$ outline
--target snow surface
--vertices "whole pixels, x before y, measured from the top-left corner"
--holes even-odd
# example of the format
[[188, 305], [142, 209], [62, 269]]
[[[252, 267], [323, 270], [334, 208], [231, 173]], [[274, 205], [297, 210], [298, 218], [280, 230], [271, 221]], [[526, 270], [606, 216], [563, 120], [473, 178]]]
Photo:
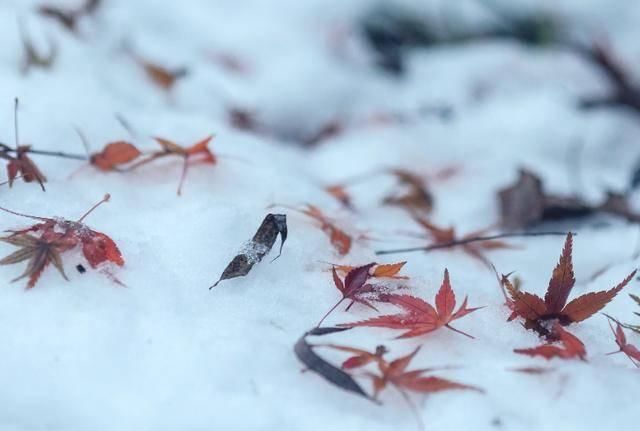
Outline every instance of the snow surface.
[[[75, 161], [33, 156], [49, 178], [46, 193], [25, 182], [0, 190], [2, 206], [35, 215], [77, 218], [108, 191], [113, 199], [87, 218], [88, 225], [111, 236], [121, 248], [127, 264], [114, 272], [129, 288], [118, 287], [97, 271], [80, 274], [73, 267], [82, 260], [79, 251], [65, 257], [69, 283], [50, 267], [32, 291], [8, 282], [23, 271], [22, 265], [0, 266], [0, 279], [6, 282], [0, 297], [0, 430], [380, 430], [417, 429], [415, 420], [400, 395], [389, 390], [381, 407], [336, 388], [311, 373], [304, 373], [291, 348], [299, 336], [313, 325], [339, 297], [323, 261], [362, 264], [375, 260], [374, 249], [420, 244], [396, 232], [419, 229], [402, 210], [378, 204], [394, 183], [385, 176], [350, 187], [358, 212], [344, 210], [319, 188], [373, 170], [398, 166], [426, 173], [453, 164], [463, 167], [459, 176], [433, 185], [436, 202], [433, 220], [464, 232], [490, 225], [499, 218], [494, 192], [515, 179], [519, 165], [538, 171], [554, 193], [575, 190], [567, 154], [580, 145], [581, 192], [597, 200], [604, 189], [623, 189], [639, 152], [640, 123], [636, 115], [616, 109], [583, 113], [574, 109], [577, 97], [606, 92], [607, 82], [593, 69], [565, 51], [529, 49], [512, 42], [495, 41], [413, 52], [405, 79], [394, 79], [376, 70], [362, 42], [347, 34], [346, 52], [335, 52], [332, 38], [373, 4], [363, 0], [204, 1], [107, 0], [97, 16], [82, 21], [79, 38], [32, 12], [39, 1], [0, 1], [0, 142], [13, 143], [13, 97], [20, 97], [21, 140], [42, 149], [84, 152], [74, 128], [85, 132], [94, 151], [116, 139], [130, 139], [113, 114], [125, 116], [140, 135], [135, 144], [152, 150], [152, 134], [187, 144], [214, 132], [212, 148], [222, 156], [219, 165], [191, 168], [182, 198], [175, 195], [181, 165], [170, 160], [123, 175], [83, 168]], [[409, 340], [394, 340], [396, 332], [379, 329], [356, 329], [330, 337], [333, 342], [371, 349], [384, 342], [397, 357], [423, 344], [414, 367], [453, 366], [439, 375], [484, 388], [485, 394], [454, 392], [415, 397], [428, 430], [628, 430], [640, 424], [640, 375], [622, 355], [604, 356], [616, 348], [605, 317], [596, 316], [571, 329], [587, 345], [589, 362], [552, 360], [553, 372], [542, 375], [515, 374], [509, 368], [547, 365], [546, 361], [513, 354], [512, 349], [538, 345], [539, 339], [515, 322], [506, 323], [507, 312], [492, 272], [459, 252], [389, 256], [387, 262], [409, 259], [403, 272], [410, 276], [413, 293], [431, 300], [448, 266], [458, 296], [470, 295], [470, 305], [487, 307], [459, 321], [457, 327], [476, 336], [475, 341], [446, 330]], [[343, 260], [332, 250], [325, 235], [305, 217], [288, 210], [289, 238], [278, 261], [258, 263], [247, 277], [221, 283], [215, 290], [208, 290], [238, 249], [252, 236], [272, 203], [298, 205], [308, 202], [317, 205], [350, 229], [368, 229], [378, 241], [358, 242]], [[638, 227], [609, 218], [558, 226], [579, 231], [575, 241], [576, 294], [612, 287], [638, 264], [630, 259], [637, 241]], [[315, 129], [337, 115], [357, 122], [377, 112], [408, 109], [425, 104], [451, 104], [456, 114], [448, 121], [433, 116], [411, 124], [355, 128], [310, 150], [239, 131], [227, 124], [227, 106], [254, 107], [266, 121], [294, 133]], [[575, 20], [584, 34], [606, 34], [630, 67], [640, 55], [637, 44], [640, 4], [631, 0], [539, 2]], [[490, 258], [502, 272], [517, 271], [526, 289], [542, 294], [562, 246], [561, 237], [512, 241], [522, 249], [492, 252]], [[124, 41], [131, 41], [139, 52], [165, 66], [188, 66], [190, 74], [168, 95], [150, 83], [122, 49]], [[55, 39], [61, 53], [53, 69], [20, 75], [19, 19], [43, 50], [48, 36]], [[431, 11], [444, 7], [478, 21], [487, 15], [475, 2], [406, 2]], [[211, 61], [212, 53], [231, 53], [248, 64], [247, 76], [230, 74]], [[633, 320], [633, 302], [622, 293], [606, 309], [623, 320]], [[369, 311], [355, 305], [350, 312], [337, 311], [326, 321], [328, 325], [369, 317]], [[27, 226], [30, 221], [2, 214], [1, 229]], [[611, 267], [593, 282], [590, 275], [609, 263]], [[640, 337], [628, 332], [629, 341], [639, 345]], [[345, 356], [323, 351], [336, 362]], [[3, 257], [13, 248], [1, 245]], [[639, 291], [635, 282], [626, 291]]]

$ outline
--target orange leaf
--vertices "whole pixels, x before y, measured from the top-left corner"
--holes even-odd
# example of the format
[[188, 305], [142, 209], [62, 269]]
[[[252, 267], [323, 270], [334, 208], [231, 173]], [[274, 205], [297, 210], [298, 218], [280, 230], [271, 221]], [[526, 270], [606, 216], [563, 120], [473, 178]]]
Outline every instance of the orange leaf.
[[399, 278], [406, 279], [409, 277], [403, 276], [399, 276], [397, 275], [406, 263], [406, 261], [402, 261], [404, 262], [400, 262], [392, 264], [381, 264], [375, 267], [373, 274], [374, 277], [385, 278]]
[[92, 154], [90, 160], [91, 164], [104, 171], [108, 171], [113, 170], [124, 164], [132, 161], [141, 155], [141, 153], [134, 145], [124, 141], [116, 141], [106, 145], [101, 152]]
[[312, 205], [307, 204], [306, 208], [301, 210], [300, 211], [320, 223], [320, 229], [329, 236], [331, 243], [340, 255], [346, 255], [350, 250], [352, 243], [352, 237], [345, 232], [337, 227], [331, 222], [329, 220], [320, 209]]

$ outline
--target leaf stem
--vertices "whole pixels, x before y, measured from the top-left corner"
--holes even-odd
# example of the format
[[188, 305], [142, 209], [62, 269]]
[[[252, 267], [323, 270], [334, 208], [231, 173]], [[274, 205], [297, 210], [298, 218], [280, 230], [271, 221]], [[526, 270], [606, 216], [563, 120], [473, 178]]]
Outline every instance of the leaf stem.
[[316, 327], [320, 327], [320, 326], [327, 317], [344, 301], [345, 297], [343, 297], [326, 313], [318, 323], [316, 326]]
[[517, 237], [555, 236], [563, 236], [567, 235], [567, 232], [550, 231], [544, 232], [512, 232], [499, 234], [488, 236], [481, 236], [468, 238], [427, 246], [405, 248], [403, 249], [381, 250], [375, 251], [376, 255], [392, 254], [419, 251], [423, 251], [428, 252], [433, 250], [449, 248], [464, 245], [469, 243], [494, 240], [497, 239]]
[[80, 223], [90, 214], [98, 207], [104, 203], [109, 201], [110, 199], [110, 194], [106, 193], [103, 199], [98, 202], [91, 207], [78, 221], [78, 223]]
[[465, 336], [472, 339], [474, 339], [476, 338], [464, 332], [453, 327], [448, 324], [445, 325], [445, 327], [455, 332]]

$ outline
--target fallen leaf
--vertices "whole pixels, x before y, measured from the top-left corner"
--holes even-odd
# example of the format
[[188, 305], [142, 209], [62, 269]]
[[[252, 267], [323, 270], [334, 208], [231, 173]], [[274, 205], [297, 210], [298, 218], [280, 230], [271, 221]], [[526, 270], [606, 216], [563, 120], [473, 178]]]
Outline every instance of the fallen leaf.
[[414, 351], [407, 355], [389, 362], [383, 360], [377, 361], [378, 369], [378, 373], [369, 373], [365, 374], [372, 380], [374, 394], [372, 399], [377, 400], [380, 393], [390, 385], [400, 392], [406, 402], [411, 409], [421, 429], [424, 428], [421, 417], [406, 391], [424, 394], [428, 394], [452, 390], [468, 390], [483, 393], [484, 391], [478, 387], [472, 386], [435, 376], [425, 376], [424, 374], [431, 371], [430, 369], [420, 369], [407, 371], [408, 366], [422, 347], [418, 346]]
[[376, 310], [376, 308], [366, 299], [362, 295], [363, 292], [371, 293], [374, 287], [366, 283], [371, 275], [370, 272], [371, 268], [377, 264], [372, 263], [359, 267], [357, 267], [348, 272], [343, 282], [339, 276], [335, 268], [332, 268], [332, 273], [334, 285], [343, 296], [322, 318], [317, 325], [319, 327], [326, 318], [345, 300], [349, 299], [352, 302], [347, 306], [347, 310], [356, 302]]
[[48, 39], [49, 50], [46, 54], [39, 51], [28, 36], [24, 26], [20, 22], [19, 29], [23, 52], [23, 56], [20, 68], [22, 74], [27, 75], [32, 68], [37, 68], [45, 70], [52, 68], [58, 57], [58, 48], [54, 41]]
[[319, 208], [308, 204], [305, 208], [299, 211], [317, 221], [320, 225], [321, 230], [328, 235], [331, 243], [340, 255], [345, 255], [350, 251], [352, 244], [352, 238], [343, 230], [339, 228], [331, 221], [324, 214]]
[[[209, 144], [213, 138], [213, 134], [203, 139], [188, 147], [181, 146], [172, 141], [162, 138], [154, 138], [157, 143], [161, 146], [162, 150], [151, 153], [146, 157], [128, 166], [125, 170], [131, 170], [136, 169], [151, 162], [165, 157], [174, 156], [181, 157], [183, 161], [182, 171], [177, 191], [177, 195], [181, 195], [184, 182], [185, 181], [189, 166], [196, 163], [217, 164], [217, 159], [213, 152], [209, 149]], [[133, 149], [129, 148], [128, 153], [132, 155]]]
[[512, 312], [525, 320], [525, 327], [535, 331], [551, 340], [557, 339], [558, 334], [554, 334], [549, 328], [557, 327], [548, 323], [557, 322], [564, 326], [585, 320], [605, 307], [632, 279], [637, 274], [635, 270], [620, 283], [611, 290], [588, 293], [578, 297], [567, 303], [568, 298], [575, 283], [572, 261], [572, 251], [573, 237], [570, 232], [566, 238], [562, 253], [558, 263], [554, 269], [544, 299], [534, 294], [517, 290], [509, 281], [507, 277], [503, 277], [502, 281], [513, 302], [511, 306]]
[[428, 246], [444, 246], [461, 242], [458, 246], [467, 254], [490, 268], [492, 263], [484, 256], [485, 252], [492, 250], [514, 248], [505, 241], [495, 239], [464, 243], [468, 240], [481, 237], [487, 234], [490, 229], [483, 229], [471, 232], [461, 237], [457, 237], [454, 227], [443, 228], [435, 225], [425, 218], [414, 213], [413, 217], [416, 222], [423, 228], [434, 242]]
[[90, 163], [94, 166], [103, 171], [108, 171], [119, 170], [123, 166], [139, 157], [142, 153], [131, 143], [124, 141], [115, 141], [107, 144], [100, 152], [92, 154], [90, 157]]
[[435, 307], [423, 300], [414, 296], [389, 294], [380, 299], [404, 309], [404, 313], [399, 314], [378, 316], [367, 320], [339, 325], [341, 327], [378, 327], [405, 330], [398, 338], [416, 337], [436, 330], [440, 328], [445, 327], [473, 339], [472, 336], [452, 327], [451, 322], [483, 307], [467, 308], [467, 297], [455, 313], [456, 297], [450, 283], [448, 270], [445, 269], [443, 282], [435, 298]]
[[43, 5], [38, 8], [39, 14], [56, 20], [71, 32], [76, 32], [78, 23], [81, 18], [88, 16], [95, 12], [102, 2], [102, 0], [87, 0], [81, 5], [72, 9], [67, 9], [52, 5]]
[[96, 208], [103, 203], [108, 201], [111, 196], [107, 195], [101, 201], [96, 204], [77, 221], [72, 221], [60, 218], [51, 218], [31, 216], [19, 213], [0, 207], [0, 210], [19, 216], [35, 219], [40, 222], [22, 230], [12, 230], [10, 235], [0, 238], [0, 240], [21, 248], [0, 261], [0, 265], [8, 265], [28, 261], [26, 271], [12, 282], [28, 277], [27, 289], [34, 287], [42, 273], [49, 264], [53, 264], [63, 277], [67, 279], [62, 262], [61, 255], [65, 252], [80, 246], [85, 258], [92, 268], [96, 268], [103, 263], [110, 262], [120, 266], [124, 265], [124, 260], [115, 242], [105, 234], [91, 229], [84, 224], [83, 220]]
[[372, 399], [353, 378], [347, 373], [339, 368], [334, 366], [323, 359], [314, 351], [314, 346], [308, 343], [305, 339], [309, 336], [320, 336], [346, 330], [347, 328], [314, 328], [303, 335], [296, 343], [294, 347], [294, 351], [299, 360], [311, 371], [319, 375], [330, 383], [347, 391], [368, 399]]
[[352, 199], [350, 195], [346, 190], [346, 186], [342, 185], [333, 185], [325, 187], [325, 191], [331, 195], [343, 205], [347, 208], [353, 209]]
[[255, 264], [261, 261], [266, 254], [270, 252], [279, 234], [281, 241], [279, 254], [274, 260], [278, 258], [281, 254], [283, 246], [287, 238], [287, 230], [286, 215], [282, 214], [268, 214], [265, 218], [253, 237], [243, 248], [241, 252], [234, 257], [224, 270], [218, 281], [208, 288], [211, 289], [218, 285], [221, 281], [247, 275]]
[[[21, 178], [25, 182], [37, 182], [43, 191], [45, 191], [44, 183], [48, 180], [28, 155], [31, 147], [27, 145], [19, 145], [18, 122], [18, 99], [15, 99], [14, 112], [15, 150], [6, 145], [0, 143], [0, 158], [7, 160], [7, 174], [9, 187], [12, 187], [13, 183], [17, 178]], [[8, 154], [13, 151], [15, 155]]]
[[576, 196], [560, 196], [547, 194], [544, 190], [542, 180], [536, 175], [529, 171], [522, 169], [519, 173], [519, 178], [514, 184], [499, 191], [498, 195], [500, 203], [501, 223], [503, 227], [511, 230], [528, 228], [547, 221], [570, 219], [592, 215], [598, 213], [610, 213], [624, 218], [632, 222], [640, 222], [640, 215], [631, 209], [625, 196], [608, 191], [606, 198], [599, 204], [593, 205]]
[[426, 180], [418, 175], [403, 169], [394, 169], [389, 172], [397, 179], [399, 184], [404, 190], [399, 194], [395, 193], [384, 198], [383, 203], [401, 207], [412, 213], [429, 213], [433, 209], [434, 199], [427, 186]]
[[614, 330], [612, 325], [609, 320], [609, 325], [615, 337], [615, 341], [619, 348], [619, 350], [608, 354], [624, 353], [636, 367], [640, 368], [640, 350], [633, 345], [628, 343], [622, 325], [618, 322], [616, 322], [616, 329]]
[[571, 359], [578, 358], [582, 360], [586, 360], [586, 350], [584, 345], [578, 338], [562, 328], [560, 324], [556, 322], [553, 329], [554, 334], [556, 334], [561, 345], [551, 344], [545, 344], [537, 347], [524, 349], [514, 349], [514, 352], [530, 356], [541, 356], [546, 359], [558, 358], [565, 359]]
[[322, 346], [349, 353], [354, 355], [345, 360], [342, 364], [342, 369], [349, 370], [366, 366], [367, 364], [375, 362], [378, 363], [384, 360], [383, 355], [389, 352], [386, 347], [382, 345], [377, 346], [374, 352], [371, 352], [364, 350], [351, 347], [332, 344], [322, 345]]
[[[371, 278], [381, 278], [402, 279], [406, 279], [410, 278], [406, 276], [398, 275], [401, 270], [406, 263], [406, 261], [390, 264], [375, 264], [371, 273]], [[336, 271], [347, 273], [356, 268], [356, 266], [342, 265], [332, 264]]]

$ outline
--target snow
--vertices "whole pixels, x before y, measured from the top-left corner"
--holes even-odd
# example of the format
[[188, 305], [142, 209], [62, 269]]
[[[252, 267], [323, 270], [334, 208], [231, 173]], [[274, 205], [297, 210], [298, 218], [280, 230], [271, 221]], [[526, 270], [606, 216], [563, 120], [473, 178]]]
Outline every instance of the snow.
[[[373, 5], [368, 1], [204, 1], [106, 0], [97, 14], [80, 22], [80, 38], [33, 12], [39, 1], [10, 0], [0, 3], [0, 142], [13, 144], [13, 98], [20, 97], [20, 139], [38, 149], [84, 153], [74, 128], [83, 130], [94, 152], [111, 140], [132, 139], [114, 117], [119, 113], [132, 124], [139, 148], [155, 149], [151, 136], [163, 136], [187, 146], [214, 132], [213, 151], [221, 155], [218, 165], [191, 167], [181, 197], [175, 196], [182, 162], [168, 159], [126, 174], [101, 172], [71, 160], [32, 156], [48, 177], [47, 192], [19, 181], [12, 189], [2, 186], [0, 205], [23, 213], [76, 220], [108, 191], [112, 199], [89, 216], [85, 223], [115, 240], [127, 263], [113, 273], [129, 287], [119, 287], [97, 270], [79, 274], [73, 267], [83, 261], [79, 250], [65, 255], [66, 281], [50, 266], [33, 290], [25, 291], [23, 282], [8, 283], [25, 269], [21, 265], [1, 266], [0, 329], [0, 430], [276, 430], [378, 430], [417, 429], [416, 421], [399, 393], [387, 392], [382, 407], [333, 387], [312, 373], [303, 373], [291, 347], [339, 299], [324, 261], [363, 265], [375, 259], [374, 250], [421, 244], [397, 232], [419, 230], [403, 210], [379, 205], [395, 184], [383, 175], [350, 187], [357, 212], [344, 209], [320, 188], [372, 171], [399, 166], [425, 173], [458, 164], [462, 173], [433, 185], [436, 206], [431, 219], [465, 233], [497, 222], [496, 190], [514, 181], [521, 165], [540, 173], [551, 192], [571, 193], [576, 187], [568, 154], [580, 145], [580, 192], [597, 202], [604, 190], [625, 188], [637, 158], [640, 123], [635, 114], [619, 110], [580, 112], [574, 106], [579, 97], [605, 93], [609, 86], [599, 73], [568, 52], [523, 47], [513, 42], [489, 41], [414, 51], [408, 58], [406, 78], [396, 79], [377, 71], [363, 42], [347, 31], [341, 50], [333, 48], [334, 38]], [[458, 328], [477, 337], [474, 341], [445, 329], [415, 339], [396, 340], [394, 330], [356, 328], [324, 339], [369, 349], [385, 343], [393, 359], [424, 345], [413, 364], [416, 368], [450, 366], [438, 375], [483, 388], [487, 393], [451, 392], [413, 397], [429, 430], [542, 430], [631, 429], [640, 421], [638, 372], [622, 355], [604, 356], [616, 348], [605, 317], [598, 315], [570, 329], [587, 345], [588, 362], [533, 359], [512, 352], [541, 342], [516, 322], [506, 323], [508, 313], [492, 272], [462, 253], [446, 252], [389, 256], [384, 261], [409, 260], [402, 272], [411, 277], [411, 293], [432, 301], [447, 266], [459, 300], [468, 294], [470, 306], [487, 306], [459, 321]], [[574, 262], [578, 282], [573, 295], [613, 287], [639, 263], [631, 259], [638, 237], [638, 227], [612, 217], [553, 227], [576, 230]], [[605, 34], [629, 67], [640, 54], [636, 43], [640, 5], [623, 0], [540, 2], [577, 23], [577, 34]], [[525, 289], [542, 295], [562, 247], [561, 237], [512, 240], [520, 249], [494, 251], [488, 256], [501, 272], [517, 271]], [[209, 292], [210, 286], [271, 210], [288, 214], [289, 237], [279, 260], [264, 259], [245, 277], [225, 281]], [[262, 121], [293, 137], [313, 131], [338, 116], [355, 126], [309, 150], [277, 136], [263, 137], [233, 129], [225, 116], [228, 107], [254, 108]], [[351, 232], [368, 231], [376, 241], [356, 241], [348, 257], [337, 256], [324, 233], [305, 216], [284, 208], [267, 208], [274, 203], [294, 206], [312, 202]], [[153, 85], [122, 48], [126, 41], [147, 58], [167, 67], [188, 66], [189, 74], [168, 94]], [[39, 48], [46, 50], [48, 37], [56, 41], [60, 54], [53, 68], [20, 74], [19, 20]], [[371, 114], [408, 110], [421, 106], [451, 105], [452, 118], [432, 116], [400, 125], [364, 126]], [[424, 11], [455, 10], [472, 24], [486, 21], [486, 11], [475, 2], [397, 1]], [[605, 309], [623, 320], [633, 320], [634, 304], [625, 293], [639, 291], [634, 282]], [[229, 53], [246, 63], [246, 75], [225, 72], [211, 58], [215, 53]], [[340, 308], [327, 319], [326, 326], [371, 317], [371, 311], [356, 305], [347, 313]], [[2, 213], [0, 229], [24, 228], [32, 221]], [[542, 376], [511, 372], [511, 368], [548, 365], [555, 370]], [[324, 356], [338, 364], [342, 354], [322, 350]], [[608, 264], [610, 268], [593, 281], [590, 275]], [[640, 345], [640, 337], [627, 331], [629, 342]], [[2, 257], [13, 248], [3, 243]]]

